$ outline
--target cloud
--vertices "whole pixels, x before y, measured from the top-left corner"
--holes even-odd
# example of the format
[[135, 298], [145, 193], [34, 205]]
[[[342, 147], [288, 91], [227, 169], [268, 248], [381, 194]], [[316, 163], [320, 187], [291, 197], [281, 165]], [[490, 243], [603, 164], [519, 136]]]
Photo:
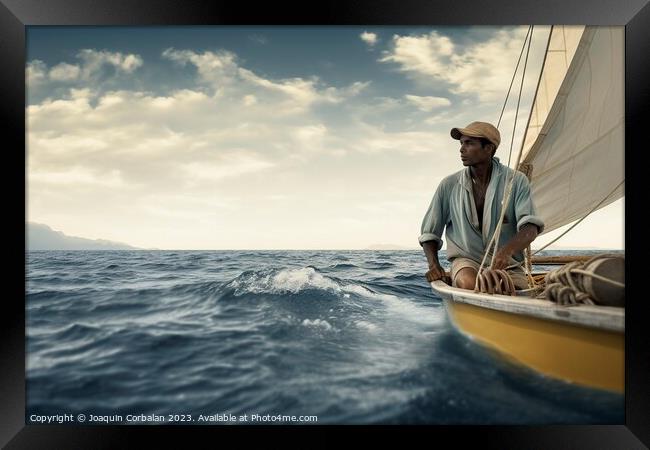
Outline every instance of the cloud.
[[266, 78], [242, 66], [236, 54], [225, 50], [220, 50], [215, 52], [207, 51], [200, 53], [189, 50], [178, 50], [170, 48], [161, 53], [163, 57], [182, 65], [190, 64], [196, 67], [200, 81], [215, 89], [215, 91], [226, 95], [243, 94], [245, 106], [261, 103], [275, 103], [275, 114], [300, 114], [317, 104], [333, 104], [342, 102], [351, 96], [357, 96], [368, 86], [369, 82], [355, 82], [348, 86], [341, 88], [330, 86], [325, 86], [318, 77], [312, 77], [308, 79], [297, 77], [274, 80]]
[[27, 81], [29, 85], [36, 86], [42, 85], [47, 82], [65, 83], [76, 82], [90, 82], [107, 73], [105, 69], [112, 69], [119, 74], [130, 74], [143, 65], [143, 60], [139, 55], [131, 54], [125, 54], [118, 52], [100, 51], [92, 49], [82, 49], [77, 53], [76, 58], [82, 61], [78, 64], [71, 64], [62, 62], [50, 68], [41, 60], [30, 61], [27, 65]]
[[76, 65], [72, 65], [65, 63], [60, 63], [49, 71], [50, 80], [55, 81], [74, 81], [78, 79], [81, 73], [80, 67]]
[[406, 72], [437, 77], [443, 77], [445, 69], [449, 66], [454, 49], [454, 45], [448, 37], [439, 35], [435, 30], [427, 35], [415, 36], [405, 36], [393, 35], [393, 46], [392, 50], [384, 52], [384, 56], [378, 61], [383, 62], [390, 62], [398, 64], [401, 70]]
[[204, 181], [213, 182], [224, 178], [241, 176], [245, 174], [253, 173], [273, 167], [274, 164], [265, 160], [253, 152], [234, 152], [226, 155], [220, 155], [212, 161], [194, 161], [180, 165], [179, 169], [185, 171], [187, 175], [187, 179], [193, 184], [197, 181]]
[[360, 38], [365, 42], [371, 46], [373, 46], [377, 43], [378, 39], [378, 38], [377, 34], [369, 32], [364, 31], [364, 32], [360, 34]]
[[307, 80], [300, 78], [287, 79], [278, 81], [272, 81], [258, 76], [250, 70], [239, 68], [239, 74], [242, 80], [266, 90], [281, 93], [294, 101], [296, 105], [307, 107], [316, 102], [327, 102], [336, 103], [343, 98], [337, 96], [337, 90], [334, 88], [326, 88], [325, 90], [319, 91], [316, 87], [317, 80]]
[[86, 188], [91, 187], [108, 188], [112, 189], [123, 188], [126, 186], [119, 170], [112, 170], [102, 173], [101, 171], [79, 166], [67, 167], [57, 171], [53, 170], [37, 171], [31, 172], [28, 178], [29, 183], [33, 185], [46, 185], [52, 188], [64, 186], [84, 187]]
[[310, 125], [295, 127], [288, 131], [296, 147], [303, 150], [294, 156], [301, 158], [305, 155], [312, 153], [327, 152], [326, 140], [328, 131], [327, 127], [322, 124], [310, 124]]
[[[311, 84], [313, 95], [332, 96], [333, 100], [324, 102], [335, 109], [336, 122], [316, 109], [308, 108], [301, 114], [282, 113], [282, 108], [293, 104], [295, 97], [283, 91], [294, 78], [268, 81], [278, 86], [259, 86], [243, 78], [234, 78], [228, 89], [207, 93], [200, 83], [195, 87], [175, 90], [162, 94], [129, 90], [98, 92], [91, 83], [82, 89], [70, 88], [65, 95], [30, 105], [27, 109], [27, 148], [28, 214], [30, 218], [77, 233], [90, 233], [116, 240], [125, 240], [139, 246], [187, 248], [262, 245], [253, 223], [262, 215], [279, 223], [269, 225], [274, 237], [281, 228], [279, 214], [289, 217], [296, 208], [310, 210], [311, 200], [325, 190], [333, 193], [332, 202], [351, 197], [347, 185], [365, 173], [356, 171], [344, 176], [348, 160], [339, 157], [348, 154], [414, 155], [435, 149], [435, 133], [391, 132], [367, 125], [340, 128], [336, 123], [350, 113], [346, 126], [355, 120], [349, 99], [369, 85], [360, 81], [339, 89], [319, 83]], [[279, 242], [277, 235], [273, 245], [281, 247], [291, 246], [298, 233], [294, 229]], [[180, 194], [190, 199], [186, 202], [176, 199]], [[193, 229], [191, 236], [180, 232], [189, 228]], [[363, 185], [372, 186], [375, 175]], [[332, 164], [342, 168], [332, 173]], [[237, 77], [239, 70], [229, 72]], [[307, 239], [299, 245], [310, 245]]]
[[415, 105], [422, 111], [429, 112], [437, 108], [452, 105], [449, 99], [441, 97], [408, 95], [405, 95], [406, 100]]
[[[477, 96], [481, 102], [502, 99], [505, 94], [517, 61], [526, 33], [526, 26], [499, 30], [487, 41], [462, 46], [448, 37], [433, 31], [428, 34], [409, 36], [393, 35], [392, 48], [384, 52], [380, 62], [396, 64], [400, 70], [424, 85], [442, 82], [449, 83], [451, 93], [464, 96], [469, 95]], [[533, 61], [539, 58], [532, 54], [529, 60]], [[535, 50], [537, 56], [541, 50]], [[531, 79], [535, 77], [526, 76]]]
[[243, 97], [243, 104], [246, 106], [251, 106], [257, 103], [257, 98], [253, 95], [247, 95]]
[[[406, 94], [400, 97], [365, 97], [363, 102], [358, 102], [349, 108], [352, 112], [351, 116], [355, 117], [357, 122], [364, 122], [380, 126], [386, 126], [393, 130], [406, 129], [410, 130], [428, 128], [432, 124], [429, 120], [431, 116], [423, 116], [423, 113], [435, 113], [435, 117], [448, 116], [453, 113], [458, 114], [458, 108], [448, 98], [432, 96], [422, 96]], [[475, 110], [479, 109], [479, 105], [475, 105]]]
[[98, 72], [105, 66], [112, 66], [117, 70], [128, 74], [132, 73], [138, 68], [142, 66], [143, 62], [142, 58], [138, 55], [132, 54], [124, 54], [119, 52], [99, 51], [91, 49], [84, 49], [79, 52], [77, 56], [83, 61], [81, 70], [84, 78], [88, 79], [94, 74]]
[[28, 85], [34, 85], [43, 82], [47, 80], [47, 66], [43, 61], [39, 60], [33, 60], [28, 63], [26, 69], [26, 78]]
[[351, 85], [343, 89], [339, 90], [342, 100], [349, 97], [358, 95], [372, 83], [369, 81], [363, 82], [355, 82]]
[[283, 113], [301, 113], [312, 106], [318, 104], [333, 104], [340, 103], [352, 96], [358, 95], [368, 86], [370, 82], [356, 82], [344, 88], [328, 87], [323, 86], [319, 79], [315, 77], [311, 79], [295, 78], [273, 81], [259, 76], [247, 69], [240, 68], [238, 72], [242, 81], [252, 86], [262, 88], [261, 95], [277, 93], [282, 95], [286, 101], [281, 102]]
[[178, 50], [169, 48], [163, 51], [162, 56], [183, 66], [191, 64], [197, 68], [200, 78], [205, 82], [217, 84], [225, 84], [233, 81], [237, 78], [238, 64], [237, 57], [234, 53], [223, 50], [215, 52], [207, 51], [203, 53], [199, 53], [189, 50]]
[[[252, 93], [244, 97], [212, 95], [190, 89], [180, 89], [165, 95], [123, 90], [98, 93], [88, 89], [70, 89], [67, 98], [48, 99], [27, 108], [28, 134], [28, 171], [34, 192], [49, 189], [52, 184], [60, 185], [66, 177], [66, 168], [74, 165], [75, 171], [70, 173], [68, 186], [88, 184], [94, 174], [120, 173], [119, 186], [114, 175], [111, 179], [116, 188], [131, 188], [144, 192], [149, 190], [174, 191], [176, 186], [215, 186], [230, 177], [243, 184], [247, 177], [288, 161], [294, 164], [296, 155], [313, 153], [323, 148], [328, 128], [310, 115], [278, 115], [278, 104], [263, 96], [261, 102]], [[242, 97], [248, 106], [242, 108]], [[301, 156], [298, 162], [307, 160]]]
[[450, 139], [447, 134], [434, 131], [386, 131], [381, 127], [373, 126], [366, 124], [358, 124], [355, 139], [346, 147], [356, 152], [365, 153], [372, 153], [385, 152], [404, 155], [412, 155], [422, 153], [430, 153], [438, 148], [444, 147], [448, 147]]

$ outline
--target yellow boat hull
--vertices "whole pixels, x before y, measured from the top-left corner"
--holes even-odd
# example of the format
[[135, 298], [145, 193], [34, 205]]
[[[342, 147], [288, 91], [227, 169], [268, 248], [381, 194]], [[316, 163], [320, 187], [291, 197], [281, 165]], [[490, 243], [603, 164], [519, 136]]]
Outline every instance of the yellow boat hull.
[[457, 328], [477, 341], [495, 350], [517, 362], [548, 376], [591, 387], [623, 393], [625, 381], [624, 342], [624, 333], [610, 330], [585, 327], [569, 323], [491, 309], [450, 299], [445, 299], [445, 306], [452, 321]]

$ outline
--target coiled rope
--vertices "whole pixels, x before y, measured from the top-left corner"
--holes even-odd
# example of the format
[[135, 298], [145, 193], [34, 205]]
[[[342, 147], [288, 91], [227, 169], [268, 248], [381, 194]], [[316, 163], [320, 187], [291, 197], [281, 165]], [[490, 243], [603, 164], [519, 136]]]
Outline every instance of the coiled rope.
[[576, 261], [566, 264], [561, 268], [550, 272], [545, 276], [546, 288], [543, 295], [548, 299], [563, 306], [572, 306], [581, 304], [594, 305], [594, 301], [586, 291], [584, 283], [586, 277], [592, 277], [618, 287], [625, 287], [624, 283], [604, 277], [586, 269], [591, 263], [599, 259], [604, 259], [602, 255], [597, 255], [585, 262]]
[[482, 292], [492, 294], [515, 295], [516, 291], [514, 283], [509, 274], [504, 270], [489, 269], [477, 274], [477, 281], [478, 287], [477, 292]]

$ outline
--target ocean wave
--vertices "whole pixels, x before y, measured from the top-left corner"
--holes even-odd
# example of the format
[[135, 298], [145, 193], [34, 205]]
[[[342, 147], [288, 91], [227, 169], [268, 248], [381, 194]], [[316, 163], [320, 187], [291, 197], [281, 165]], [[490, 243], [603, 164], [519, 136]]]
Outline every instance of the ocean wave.
[[355, 264], [347, 263], [339, 263], [328, 266], [327, 269], [337, 270], [350, 269], [358, 269], [358, 268]]
[[273, 294], [277, 295], [290, 294], [297, 294], [308, 289], [312, 289], [335, 292], [337, 293], [342, 292], [342, 288], [336, 281], [317, 272], [315, 268], [311, 267], [305, 267], [296, 269], [274, 269], [258, 271], [246, 271], [227, 284], [225, 288], [233, 291], [233, 296], [241, 296], [247, 294]]
[[152, 306], [146, 303], [133, 301], [113, 301], [108, 303], [96, 305], [92, 307], [91, 312], [96, 313], [106, 313], [126, 315], [147, 311]]
[[425, 278], [424, 273], [425, 272], [421, 273], [414, 273], [394, 276], [393, 279], [401, 281], [408, 282], [420, 281]]
[[55, 335], [56, 339], [69, 340], [73, 340], [84, 339], [93, 334], [100, 332], [101, 328], [97, 326], [93, 326], [88, 324], [74, 323], [57, 330], [51, 330], [50, 333]]
[[378, 261], [369, 261], [359, 264], [360, 268], [375, 270], [389, 269], [395, 267], [394, 263]]
[[223, 289], [223, 283], [215, 281], [200, 281], [198, 282], [193, 282], [181, 284], [177, 284], [171, 287], [168, 292], [169, 294], [184, 295], [190, 294], [191, 295], [196, 295], [202, 297], [212, 297], [221, 293]]
[[341, 298], [348, 299], [353, 295], [365, 298], [385, 300], [396, 300], [395, 295], [376, 292], [365, 286], [356, 282], [347, 282], [330, 276], [324, 275], [312, 266], [299, 268], [269, 269], [258, 271], [246, 271], [225, 285], [224, 289], [235, 297], [240, 297], [251, 294], [290, 295], [298, 295], [312, 291], [333, 294]]

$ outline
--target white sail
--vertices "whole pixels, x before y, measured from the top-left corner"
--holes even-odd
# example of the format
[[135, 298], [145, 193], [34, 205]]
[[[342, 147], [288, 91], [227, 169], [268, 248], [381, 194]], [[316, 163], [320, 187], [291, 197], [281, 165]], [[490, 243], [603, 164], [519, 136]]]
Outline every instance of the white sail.
[[624, 134], [624, 27], [553, 27], [539, 88], [535, 100], [523, 150], [524, 158], [521, 167], [525, 172], [524, 165], [532, 166], [531, 186], [537, 211], [546, 223], [545, 233], [581, 218], [603, 200], [599, 209], [624, 195]]
[[530, 150], [547, 118], [551, 108], [577, 49], [579, 43], [585, 29], [585, 26], [568, 26], [560, 25], [552, 27], [542, 73], [540, 79], [539, 87], [533, 104], [530, 122], [527, 130], [524, 151]]

